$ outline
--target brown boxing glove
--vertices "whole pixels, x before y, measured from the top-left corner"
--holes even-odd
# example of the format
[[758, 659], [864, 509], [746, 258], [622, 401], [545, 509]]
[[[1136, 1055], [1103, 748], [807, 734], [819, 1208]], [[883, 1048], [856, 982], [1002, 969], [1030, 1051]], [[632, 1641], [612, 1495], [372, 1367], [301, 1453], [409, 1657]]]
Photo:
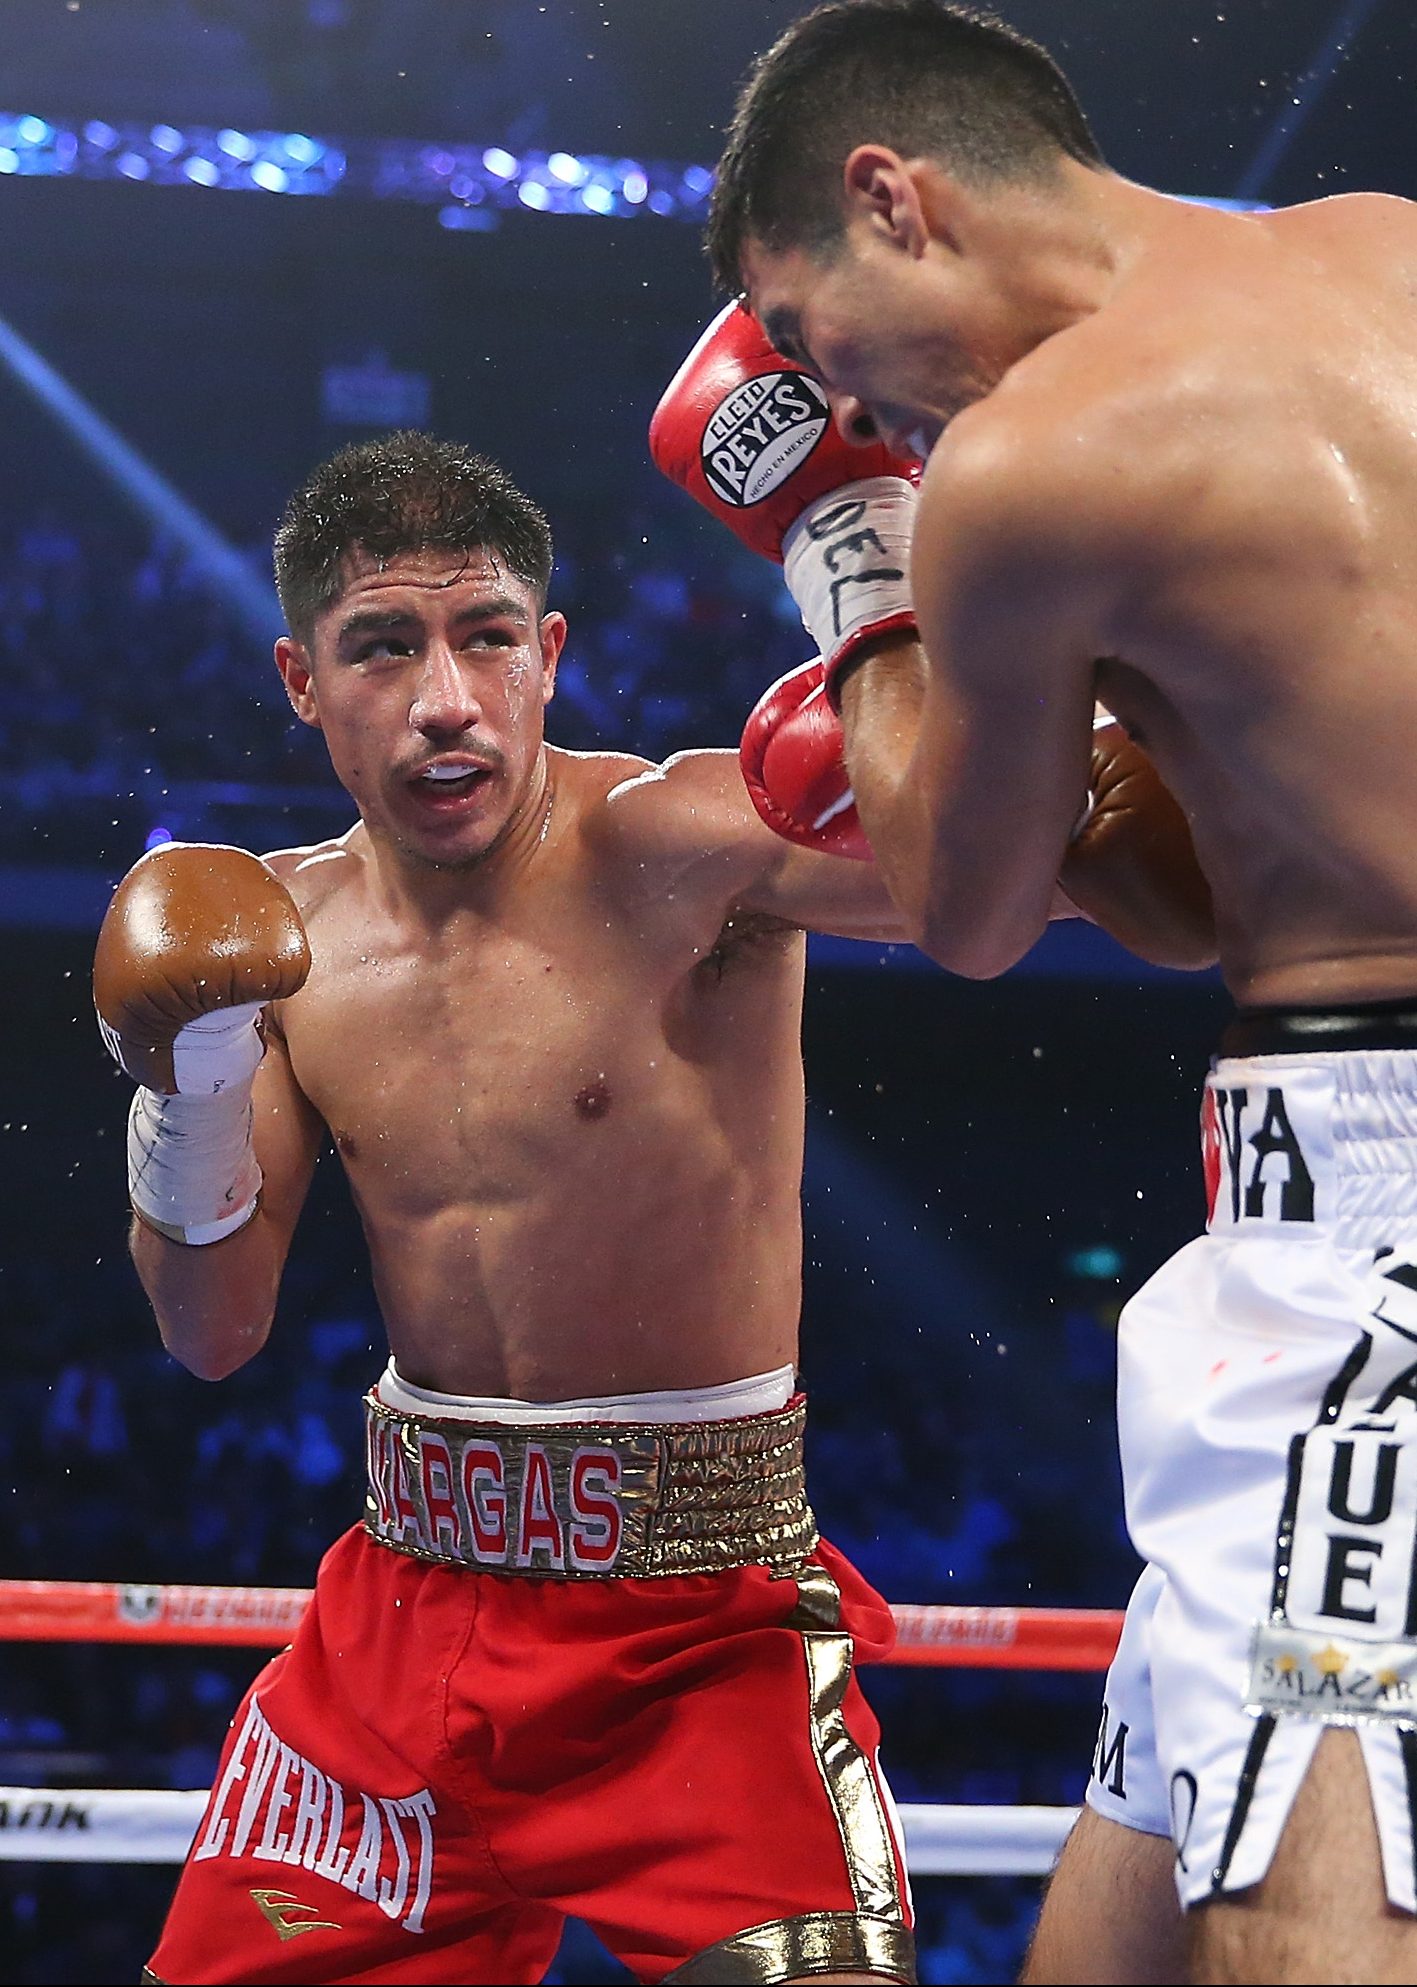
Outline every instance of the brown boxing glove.
[[1094, 733], [1091, 766], [1091, 808], [1069, 846], [1059, 873], [1060, 887], [1079, 910], [1138, 956], [1156, 965], [1195, 971], [1215, 963], [1216, 941], [1210, 889], [1199, 866], [1186, 816], [1147, 756], [1115, 720], [1100, 722]]
[[221, 1085], [203, 1080], [200, 1061], [188, 1071], [189, 1056], [203, 1053], [199, 1040], [177, 1040], [187, 1025], [216, 1014], [291, 996], [304, 983], [311, 962], [303, 924], [290, 894], [263, 861], [245, 851], [227, 846], [167, 843], [145, 855], [120, 882], [101, 927], [94, 962], [93, 991], [106, 1042], [128, 1075], [151, 1089], [170, 1094], [210, 1094]]
[[236, 848], [171, 843], [150, 852], [120, 882], [101, 928], [94, 964], [94, 995], [103, 1039], [121, 1066], [139, 1085], [129, 1114], [129, 1185], [133, 1207], [146, 1224], [174, 1241], [197, 1246], [225, 1239], [254, 1215], [262, 1180], [252, 1143], [252, 1083], [264, 1050], [258, 1022], [263, 1004], [296, 994], [310, 970], [310, 953], [299, 911], [281, 881], [257, 857]]

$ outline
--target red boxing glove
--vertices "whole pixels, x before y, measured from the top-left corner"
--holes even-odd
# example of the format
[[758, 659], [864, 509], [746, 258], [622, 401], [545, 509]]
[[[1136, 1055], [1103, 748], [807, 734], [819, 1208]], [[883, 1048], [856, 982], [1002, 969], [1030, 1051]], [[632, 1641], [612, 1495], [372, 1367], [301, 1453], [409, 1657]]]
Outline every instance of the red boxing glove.
[[756, 319], [737, 302], [723, 311], [701, 337], [661, 399], [650, 426], [650, 450], [658, 467], [760, 555], [785, 564], [785, 576], [830, 677], [846, 655], [870, 637], [892, 628], [915, 628], [908, 586], [909, 541], [915, 501], [914, 463], [895, 456], [880, 442], [850, 445], [834, 424], [826, 394], [813, 377], [774, 350]]
[[873, 854], [861, 828], [844, 760], [842, 725], [827, 696], [822, 660], [815, 659], [786, 674], [765, 693], [749, 716], [740, 745], [740, 761], [748, 792], [761, 818], [778, 834], [805, 847], [843, 857], [870, 861]]
[[878, 442], [850, 447], [834, 426], [827, 397], [815, 378], [773, 349], [758, 321], [737, 301], [720, 313], [699, 339], [660, 400], [648, 431], [652, 458], [664, 474], [730, 527], [753, 551], [782, 563], [784, 538], [815, 499], [856, 480], [884, 476], [908, 478], [910, 468]]

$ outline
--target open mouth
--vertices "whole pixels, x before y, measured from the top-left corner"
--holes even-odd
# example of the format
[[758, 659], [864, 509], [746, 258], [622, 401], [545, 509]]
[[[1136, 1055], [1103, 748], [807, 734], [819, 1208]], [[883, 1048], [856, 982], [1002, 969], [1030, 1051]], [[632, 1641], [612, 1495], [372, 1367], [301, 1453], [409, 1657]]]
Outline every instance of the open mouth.
[[407, 783], [410, 789], [422, 805], [442, 810], [453, 809], [475, 797], [492, 777], [491, 770], [485, 766], [466, 762], [436, 764], [424, 768]]

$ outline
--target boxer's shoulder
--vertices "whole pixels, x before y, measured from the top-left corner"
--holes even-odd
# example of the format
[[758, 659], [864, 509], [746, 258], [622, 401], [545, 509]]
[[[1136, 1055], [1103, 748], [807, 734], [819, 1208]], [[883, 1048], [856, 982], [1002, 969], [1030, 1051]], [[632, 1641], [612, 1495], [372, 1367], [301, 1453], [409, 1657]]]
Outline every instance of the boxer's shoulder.
[[1274, 513], [1249, 502], [1251, 478], [1273, 479], [1274, 457], [1243, 449], [1245, 436], [1260, 438], [1281, 425], [1267, 416], [1276, 389], [1258, 353], [1233, 359], [1229, 343], [1139, 307], [1128, 307], [1124, 323], [1104, 325], [1105, 311], [1055, 338], [1012, 370], [998, 389], [957, 417], [942, 435], [923, 476], [915, 537], [917, 595], [928, 592], [930, 570], [942, 554], [950, 568], [984, 578], [1027, 561], [1036, 586], [1045, 590], [1051, 573], [1072, 592], [1083, 573], [1118, 574], [1137, 564], [1149, 569], [1186, 547], [1198, 526], [1214, 522], [1207, 507], [1228, 494], [1231, 508], [1254, 522]]
[[607, 790], [594, 822], [593, 846], [604, 864], [607, 877], [636, 901], [649, 900], [677, 905], [679, 914], [697, 905], [710, 918], [719, 915], [742, 885], [779, 851], [777, 842], [759, 820], [749, 800], [737, 753], [726, 748], [681, 751], [658, 763], [638, 762]]
[[685, 828], [694, 830], [707, 845], [717, 838], [715, 807], [729, 797], [737, 806], [741, 782], [735, 754], [725, 749], [694, 749], [674, 753], [659, 762], [625, 756], [606, 761], [614, 776], [604, 780], [595, 808], [587, 810], [586, 820], [607, 847], [635, 853], [642, 844], [653, 845], [669, 834], [677, 840]]
[[289, 847], [263, 853], [262, 860], [286, 887], [307, 923], [316, 914], [330, 907], [353, 888], [364, 872], [367, 834], [359, 823], [342, 835], [312, 844]]

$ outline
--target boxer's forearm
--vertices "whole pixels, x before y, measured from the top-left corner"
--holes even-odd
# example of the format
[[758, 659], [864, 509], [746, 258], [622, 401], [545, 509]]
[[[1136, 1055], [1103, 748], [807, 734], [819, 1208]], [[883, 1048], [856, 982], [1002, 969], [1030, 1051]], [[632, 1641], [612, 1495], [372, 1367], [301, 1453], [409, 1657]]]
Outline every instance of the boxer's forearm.
[[222, 1379], [248, 1361], [265, 1343], [273, 1318], [285, 1254], [285, 1243], [260, 1208], [245, 1226], [224, 1240], [200, 1248], [170, 1240], [135, 1217], [130, 1238], [131, 1254], [140, 1279], [152, 1305], [164, 1345], [170, 1353], [199, 1378]]
[[846, 761], [860, 821], [884, 879], [917, 944], [925, 946], [933, 839], [928, 808], [929, 791], [915, 775], [915, 757], [929, 668], [918, 640], [910, 633], [884, 635], [845, 675], [839, 691]]

